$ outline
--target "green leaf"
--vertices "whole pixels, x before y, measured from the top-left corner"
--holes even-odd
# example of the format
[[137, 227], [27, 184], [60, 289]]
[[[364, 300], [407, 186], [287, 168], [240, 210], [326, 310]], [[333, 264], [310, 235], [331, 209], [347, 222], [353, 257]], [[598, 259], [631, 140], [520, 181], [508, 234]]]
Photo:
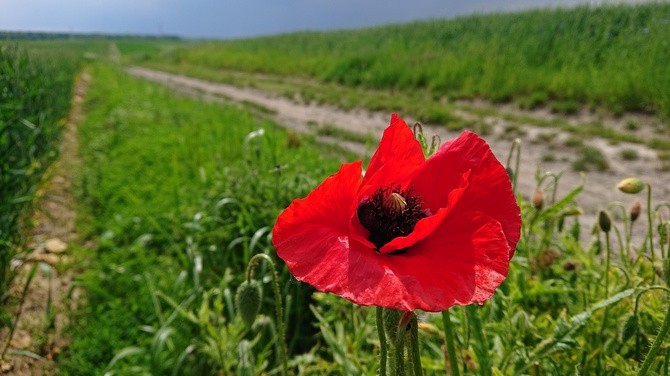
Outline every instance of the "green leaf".
[[575, 198], [582, 192], [583, 186], [581, 185], [574, 189], [561, 199], [557, 201], [550, 206], [545, 210], [541, 212], [536, 221], [536, 223], [542, 223], [555, 216], [569, 205], [574, 202]]
[[[573, 335], [586, 324], [595, 311], [616, 303], [627, 297], [631, 296], [636, 290], [632, 288], [621, 292], [607, 299], [598, 302], [585, 311], [574, 316], [568, 321], [562, 319], [558, 321], [552, 336], [539, 343], [532, 351], [529, 355], [529, 359], [534, 360], [541, 359], [554, 352], [559, 351], [574, 342]], [[532, 361], [527, 363], [520, 369], [516, 371], [517, 375], [521, 374], [535, 364]]]
[[111, 372], [111, 370], [117, 362], [127, 357], [135, 355], [144, 354], [145, 350], [139, 347], [127, 347], [119, 351], [112, 359], [108, 364], [104, 371], [105, 376], [113, 374]]

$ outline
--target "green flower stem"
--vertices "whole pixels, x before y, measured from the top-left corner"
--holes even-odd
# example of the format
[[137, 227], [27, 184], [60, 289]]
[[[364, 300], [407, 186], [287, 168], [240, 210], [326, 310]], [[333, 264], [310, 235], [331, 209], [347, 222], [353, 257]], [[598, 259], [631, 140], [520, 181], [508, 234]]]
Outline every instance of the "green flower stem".
[[[648, 226], [648, 234], [650, 254], [651, 254], [652, 269], [655, 268], [655, 256], [654, 247], [653, 230], [652, 213], [651, 204], [652, 188], [650, 184], [646, 184], [647, 188], [647, 204]], [[655, 284], [656, 273], [654, 272], [652, 275], [652, 284]]]
[[409, 354], [413, 368], [414, 372], [414, 376], [421, 376], [423, 375], [421, 363], [419, 344], [418, 333], [418, 321], [416, 315], [412, 314], [409, 324]]
[[398, 331], [394, 344], [394, 361], [391, 368], [391, 376], [402, 376], [405, 374], [404, 359], [404, 331]]
[[[612, 229], [616, 232], [617, 239], [619, 246], [619, 253], [623, 263], [626, 264], [627, 262], [628, 256], [626, 255], [629, 248], [630, 238], [628, 235], [629, 231], [629, 223], [630, 221], [629, 214], [624, 204], [620, 202], [613, 202], [609, 204], [608, 203], [607, 208], [617, 208], [621, 210], [621, 215], [623, 219], [623, 227], [624, 237], [622, 238], [621, 234], [619, 230], [616, 226], [612, 226]], [[627, 242], [624, 244], [623, 239]]]
[[410, 322], [413, 312], [405, 312], [401, 318], [398, 324], [397, 332], [396, 337], [394, 343], [394, 355], [395, 361], [392, 368], [392, 376], [405, 376], [404, 348], [404, 338], [407, 331], [407, 326]]
[[490, 359], [488, 355], [488, 346], [485, 335], [484, 335], [479, 312], [478, 307], [473, 304], [471, 304], [466, 307], [466, 312], [472, 328], [473, 335], [475, 339], [476, 343], [474, 347], [479, 364], [480, 371], [480, 375], [485, 376], [491, 376], [491, 366]]
[[666, 313], [665, 318], [659, 331], [638, 373], [638, 376], [646, 376], [663, 342], [667, 336], [670, 329], [670, 302], [668, 302], [668, 310]]
[[454, 343], [455, 343], [455, 338], [449, 312], [450, 311], [446, 310], [442, 312], [442, 316], [443, 322], [448, 355], [450, 364], [451, 372], [451, 376], [460, 376], [456, 355]]
[[[609, 274], [611, 263], [611, 250], [610, 237], [609, 232], [605, 232], [606, 246], [606, 263], [604, 280], [605, 288], [605, 299], [609, 298]], [[605, 328], [608, 317], [608, 307], [604, 307], [603, 319], [600, 334], [604, 333]]]
[[605, 299], [609, 298], [609, 272], [611, 264], [611, 248], [609, 232], [605, 232], [606, 246], [606, 260], [605, 277], [604, 275], [605, 283]]
[[380, 376], [386, 376], [387, 354], [387, 345], [386, 338], [384, 330], [383, 317], [383, 307], [376, 307], [376, 317], [377, 327], [380, 344]]
[[283, 309], [280, 292], [279, 283], [279, 277], [274, 262], [271, 257], [264, 253], [260, 253], [255, 255], [250, 259], [247, 270], [247, 280], [251, 280], [254, 275], [256, 267], [262, 259], [269, 263], [272, 271], [273, 284], [275, 303], [275, 312], [279, 337], [278, 340], [280, 348], [280, 359], [281, 357], [283, 375], [288, 375], [288, 360], [286, 340], [286, 331], [283, 318]]
[[514, 195], [516, 195], [517, 179], [520, 164], [521, 140], [518, 138], [513, 141], [508, 157], [507, 162], [505, 166], [508, 172], [511, 170], [510, 165], [511, 165], [512, 157], [516, 155], [515, 162], [515, 168], [511, 177], [512, 188]]

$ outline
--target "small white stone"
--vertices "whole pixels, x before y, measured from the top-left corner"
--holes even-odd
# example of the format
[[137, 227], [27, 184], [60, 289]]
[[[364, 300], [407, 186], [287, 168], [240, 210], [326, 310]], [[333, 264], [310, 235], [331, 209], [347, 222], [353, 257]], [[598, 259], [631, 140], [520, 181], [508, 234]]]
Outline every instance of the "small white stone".
[[67, 244], [61, 240], [57, 238], [51, 238], [45, 242], [45, 248], [47, 252], [52, 253], [64, 253], [67, 248]]

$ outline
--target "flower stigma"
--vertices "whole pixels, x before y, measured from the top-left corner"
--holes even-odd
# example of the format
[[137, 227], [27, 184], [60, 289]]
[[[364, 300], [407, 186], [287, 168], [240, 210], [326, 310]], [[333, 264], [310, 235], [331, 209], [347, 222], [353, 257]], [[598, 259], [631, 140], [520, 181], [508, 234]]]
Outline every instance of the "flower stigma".
[[357, 216], [361, 224], [370, 234], [368, 238], [375, 246], [377, 250], [395, 238], [409, 235], [419, 220], [428, 216], [427, 211], [422, 208], [423, 201], [419, 195], [414, 194], [412, 188], [402, 191], [400, 185], [378, 188], [371, 196], [363, 200], [357, 210]]

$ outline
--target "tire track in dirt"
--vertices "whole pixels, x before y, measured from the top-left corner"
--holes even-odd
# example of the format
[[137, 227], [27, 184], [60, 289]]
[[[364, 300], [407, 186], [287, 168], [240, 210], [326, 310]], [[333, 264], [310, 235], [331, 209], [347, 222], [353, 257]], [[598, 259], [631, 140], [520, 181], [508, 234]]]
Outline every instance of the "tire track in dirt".
[[[565, 141], [574, 135], [559, 128], [540, 127], [532, 124], [517, 124], [522, 131], [517, 134], [509, 134], [510, 121], [501, 116], [489, 115], [483, 119], [490, 127], [491, 132], [485, 136], [496, 156], [504, 163], [507, 159], [513, 138], [518, 137], [522, 143], [522, 148], [517, 191], [526, 197], [531, 195], [536, 186], [535, 174], [540, 163], [542, 172], [549, 171], [562, 174], [558, 189], [558, 198], [585, 181], [584, 189], [576, 200], [585, 213], [581, 220], [584, 233], [590, 229], [595, 220], [595, 213], [614, 201], [620, 201], [627, 207], [635, 200], [645, 201], [642, 194], [635, 197], [623, 194], [616, 189], [616, 184], [625, 177], [638, 176], [653, 186], [653, 202], [657, 203], [668, 198], [670, 187], [666, 184], [668, 172], [662, 171], [662, 164], [655, 151], [641, 144], [622, 142], [615, 145], [606, 139], [591, 137], [582, 140], [583, 144], [599, 148], [610, 163], [607, 171], [590, 171], [583, 174], [572, 170], [571, 163], [575, 158], [576, 150], [565, 146]], [[269, 110], [277, 123], [300, 132], [313, 132], [314, 124], [321, 126], [333, 126], [351, 132], [380, 137], [390, 118], [390, 114], [364, 110], [344, 111], [332, 106], [299, 103], [295, 100], [250, 88], [243, 88], [140, 67], [131, 67], [126, 70], [131, 75], [158, 82], [191, 95], [201, 95], [227, 98], [234, 101], [251, 103]], [[426, 125], [427, 135], [436, 134], [444, 141], [456, 136], [461, 132], [450, 132], [445, 127]], [[330, 139], [326, 142], [334, 142], [360, 155], [371, 152], [360, 144]], [[622, 149], [636, 150], [638, 160], [626, 161], [621, 158]], [[643, 237], [646, 224], [641, 218], [636, 224], [634, 237]], [[474, 116], [466, 110], [458, 111], [462, 117]], [[409, 124], [414, 121], [405, 114], [401, 114]], [[544, 135], [546, 142], [536, 141]], [[552, 159], [545, 158], [550, 152]]]

